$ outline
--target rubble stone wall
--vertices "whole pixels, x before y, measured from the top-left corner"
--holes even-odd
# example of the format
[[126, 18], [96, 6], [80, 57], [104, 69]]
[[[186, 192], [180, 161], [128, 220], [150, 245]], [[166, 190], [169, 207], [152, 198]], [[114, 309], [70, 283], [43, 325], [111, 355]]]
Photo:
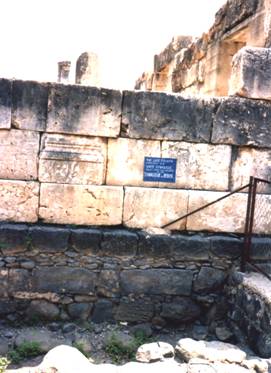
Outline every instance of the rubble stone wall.
[[150, 234], [141, 230], [101, 229], [45, 225], [34, 225], [3, 223], [0, 226], [0, 318], [14, 322], [24, 320], [31, 323], [37, 320], [51, 321], [56, 319], [69, 320], [79, 319], [84, 320], [90, 319], [96, 322], [108, 321], [149, 322], [161, 326], [168, 322], [186, 323], [202, 318], [209, 323], [216, 313], [222, 319], [227, 310], [223, 289], [232, 266], [239, 267], [242, 242], [240, 238], [223, 235], [183, 234], [164, 235]]
[[[106, 226], [121, 225], [130, 228], [159, 227], [247, 183], [250, 175], [269, 179], [271, 167], [271, 135], [270, 128], [271, 106], [270, 102], [235, 97], [202, 99], [159, 93], [126, 91], [122, 92], [83, 86], [39, 83], [27, 81], [11, 81], [0, 79], [0, 221], [31, 223], [41, 222], [45, 223]], [[174, 230], [230, 232], [243, 233], [246, 205], [246, 193], [239, 193], [170, 227]], [[144, 156], [177, 158], [176, 183], [149, 182], [143, 181]], [[271, 203], [270, 189], [266, 189], [260, 198], [267, 204]], [[271, 234], [271, 225], [256, 228], [258, 233]]]

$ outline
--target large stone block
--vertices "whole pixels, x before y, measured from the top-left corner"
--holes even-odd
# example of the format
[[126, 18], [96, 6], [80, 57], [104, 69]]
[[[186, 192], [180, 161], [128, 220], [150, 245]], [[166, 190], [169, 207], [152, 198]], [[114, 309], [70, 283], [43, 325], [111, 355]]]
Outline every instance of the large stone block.
[[30, 182], [20, 181], [0, 180], [0, 198], [1, 202], [0, 213], [0, 220], [3, 221], [28, 222], [36, 222], [38, 218], [38, 210], [39, 188], [39, 184], [36, 182], [28, 181]]
[[18, 253], [26, 251], [28, 248], [28, 226], [21, 224], [17, 225], [13, 224], [0, 224], [0, 251], [4, 255], [9, 256]]
[[189, 270], [169, 269], [159, 269], [139, 270], [125, 270], [121, 272], [120, 279], [121, 288], [124, 294], [128, 294], [132, 293], [136, 294], [155, 295], [190, 295], [192, 286], [193, 272]]
[[20, 129], [24, 129], [36, 131], [45, 131], [46, 127], [47, 114], [48, 98], [48, 84], [40, 83], [32, 81], [24, 81], [16, 80], [13, 82], [12, 93], [12, 116], [11, 120], [13, 126]]
[[210, 244], [209, 240], [205, 238], [198, 235], [189, 236], [181, 235], [176, 235], [158, 234], [152, 235], [145, 232], [139, 232], [139, 248], [138, 253], [140, 256], [157, 258], [161, 257], [176, 261], [207, 261], [209, 258]]
[[110, 185], [121, 185], [144, 186], [158, 186], [158, 182], [143, 182], [144, 158], [145, 156], [157, 157], [161, 157], [160, 145], [160, 141], [143, 140], [139, 140], [123, 138], [119, 138], [117, 139], [109, 139], [108, 146], [108, 162], [106, 183]]
[[30, 290], [31, 288], [31, 275], [29, 271], [25, 269], [13, 269], [9, 270], [8, 284], [8, 288], [9, 292], [11, 295], [15, 292], [21, 291], [26, 292]]
[[101, 252], [102, 256], [115, 256], [119, 257], [128, 256], [135, 256], [137, 252], [138, 237], [135, 233], [124, 230], [115, 230], [113, 231], [105, 231], [103, 234], [103, 238], [101, 244]]
[[57, 227], [53, 227], [33, 226], [35, 227], [30, 227], [29, 232], [29, 241], [32, 249], [39, 250], [41, 253], [46, 252], [54, 252], [52, 253], [60, 252], [64, 252], [68, 247], [69, 234], [70, 234], [69, 230], [67, 229]]
[[83, 268], [55, 267], [41, 267], [33, 270], [32, 286], [35, 291], [42, 292], [64, 293], [77, 294], [93, 294], [96, 284], [97, 280], [97, 276], [94, 272], [87, 270]]
[[72, 184], [94, 184], [99, 185], [104, 183], [106, 167], [107, 154], [107, 145], [106, 140], [98, 137], [93, 137], [93, 138], [69, 135], [45, 134], [42, 138], [42, 146], [40, 155], [39, 170], [39, 181], [46, 182]]
[[[186, 214], [187, 213], [188, 197], [188, 191], [182, 190], [154, 189], [156, 188], [133, 188], [126, 187], [125, 190], [123, 222], [128, 227], [138, 228], [160, 227]], [[184, 219], [179, 222], [170, 226], [171, 229], [185, 229], [186, 219]]]
[[199, 273], [195, 279], [193, 286], [193, 290], [197, 292], [209, 293], [209, 292], [217, 290], [222, 288], [225, 282], [227, 275], [224, 271], [214, 268], [206, 267], [202, 267], [199, 272]]
[[121, 300], [119, 305], [116, 310], [115, 315], [114, 315], [116, 320], [122, 321], [133, 322], [147, 322], [151, 320], [154, 314], [154, 305], [151, 303], [144, 300], [139, 301], [141, 300], [131, 301]]
[[[238, 149], [234, 160], [232, 166], [232, 178], [231, 183], [234, 189], [238, 188], [249, 183], [250, 175], [258, 178], [270, 180], [271, 170], [271, 150], [263, 149], [258, 149], [246, 147], [243, 147]], [[260, 188], [260, 192], [271, 193], [271, 186], [268, 184], [261, 183]]]
[[120, 120], [122, 95], [120, 91], [117, 91], [84, 86], [54, 84], [50, 87], [47, 132], [55, 132], [73, 134], [77, 134], [93, 136], [118, 137], [120, 130]]
[[[247, 198], [247, 194], [241, 193], [237, 193], [218, 202], [194, 214], [190, 215], [187, 219], [187, 230], [199, 231], [204, 230], [218, 232], [234, 232], [243, 233], [244, 231], [246, 214]], [[189, 212], [191, 212], [226, 195], [226, 193], [219, 192], [197, 191], [189, 191]]]
[[211, 255], [214, 257], [220, 258], [235, 259], [241, 256], [241, 252], [243, 248], [243, 240], [238, 238], [228, 236], [218, 235], [214, 235], [216, 236], [211, 236], [209, 239], [211, 247]]
[[268, 48], [244, 47], [234, 56], [232, 64], [232, 76], [231, 74], [229, 93], [231, 95], [237, 95], [249, 98], [271, 100], [271, 56], [270, 49]]
[[71, 232], [71, 236], [70, 241], [73, 249], [78, 252], [89, 252], [96, 256], [100, 250], [100, 246], [102, 234], [100, 230], [96, 229], [72, 229]]
[[123, 191], [122, 187], [97, 186], [56, 184], [49, 184], [45, 183], [41, 185], [39, 217], [49, 223], [67, 224], [90, 225], [117, 225], [122, 223]]
[[172, 142], [164, 141], [162, 144], [162, 157], [167, 158], [177, 158], [176, 179], [176, 184], [161, 183], [158, 185], [166, 187], [173, 187], [189, 189], [222, 190], [227, 190], [229, 182], [229, 172], [231, 161], [231, 147], [226, 145], [218, 145], [218, 146], [206, 144], [195, 144], [184, 142]]
[[11, 81], [10, 81], [6, 79], [0, 79], [0, 129], [9, 129], [11, 126], [11, 93], [12, 85]]
[[4, 130], [0, 131], [0, 178], [5, 179], [13, 179], [30, 180], [37, 179], [38, 156], [39, 148], [39, 134], [31, 131], [24, 131], [13, 129], [9, 130]]
[[126, 91], [124, 94], [122, 124], [122, 129], [123, 135], [132, 138], [179, 140], [198, 142], [209, 142], [211, 133], [211, 128], [214, 114], [217, 104], [217, 100], [213, 99], [185, 98], [180, 96], [163, 93], [143, 92], [132, 92]]
[[259, 147], [264, 147], [271, 148], [271, 143], [270, 119], [271, 117], [271, 104], [266, 101], [254, 100], [235, 97], [222, 99], [214, 121], [211, 143], [219, 143], [237, 145], [253, 145]]

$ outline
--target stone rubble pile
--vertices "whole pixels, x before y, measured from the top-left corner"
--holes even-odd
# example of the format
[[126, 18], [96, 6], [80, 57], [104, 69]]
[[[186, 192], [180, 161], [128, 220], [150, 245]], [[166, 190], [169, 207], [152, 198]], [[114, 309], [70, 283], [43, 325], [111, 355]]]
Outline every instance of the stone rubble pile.
[[261, 359], [254, 356], [250, 356], [244, 351], [232, 344], [214, 341], [209, 342], [203, 341], [198, 341], [188, 338], [183, 338], [178, 341], [175, 349], [169, 344], [161, 342], [147, 344], [140, 346], [137, 352], [136, 357], [137, 362], [129, 362], [121, 366], [117, 366], [112, 364], [102, 364], [96, 365], [91, 362], [80, 352], [76, 348], [65, 345], [61, 345], [54, 348], [47, 353], [40, 365], [35, 367], [23, 368], [16, 370], [7, 370], [7, 373], [97, 373], [101, 372], [106, 373], [131, 373], [140, 371], [146, 373], [158, 372], [185, 373], [243, 373], [247, 372], [254, 373], [266, 373], [271, 372], [271, 359]]

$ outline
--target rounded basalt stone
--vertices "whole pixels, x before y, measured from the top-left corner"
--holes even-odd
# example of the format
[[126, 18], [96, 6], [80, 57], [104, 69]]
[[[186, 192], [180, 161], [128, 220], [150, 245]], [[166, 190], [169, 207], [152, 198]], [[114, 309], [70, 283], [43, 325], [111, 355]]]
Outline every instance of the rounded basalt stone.
[[73, 304], [69, 304], [67, 308], [69, 314], [72, 319], [87, 320], [90, 315], [93, 305], [92, 303], [71, 303]]
[[35, 300], [31, 301], [30, 305], [26, 312], [28, 319], [37, 321], [41, 320], [45, 320], [52, 321], [57, 319], [60, 313], [59, 309], [56, 305], [44, 300]]

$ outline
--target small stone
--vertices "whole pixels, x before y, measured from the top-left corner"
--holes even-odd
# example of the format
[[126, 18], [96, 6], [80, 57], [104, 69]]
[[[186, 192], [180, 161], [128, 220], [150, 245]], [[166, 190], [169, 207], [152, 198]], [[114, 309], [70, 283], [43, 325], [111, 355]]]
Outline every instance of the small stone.
[[76, 328], [75, 324], [71, 323], [66, 323], [68, 324], [64, 324], [62, 328], [63, 333], [69, 333], [75, 330]]
[[131, 328], [131, 332], [132, 332], [134, 336], [138, 336], [151, 337], [153, 333], [151, 326], [151, 324], [147, 323], [144, 323], [136, 325]]
[[229, 341], [235, 335], [226, 327], [217, 327], [216, 326], [215, 331], [216, 336], [220, 341], [225, 342]]
[[196, 325], [193, 327], [192, 334], [193, 339], [198, 340], [205, 340], [208, 335], [208, 328], [205, 326], [200, 326]]
[[21, 262], [20, 266], [22, 267], [20, 268], [28, 269], [30, 270], [34, 268], [35, 266], [35, 262], [31, 261], [24, 261], [22, 262]]
[[58, 323], [55, 322], [48, 324], [48, 329], [51, 331], [56, 332], [54, 331], [59, 331], [61, 329], [61, 325]]
[[174, 349], [170, 344], [163, 342], [157, 342], [153, 343], [145, 344], [139, 347], [136, 354], [136, 360], [140, 362], [151, 363], [149, 362], [161, 361], [165, 359], [166, 358], [170, 358], [174, 357]]

